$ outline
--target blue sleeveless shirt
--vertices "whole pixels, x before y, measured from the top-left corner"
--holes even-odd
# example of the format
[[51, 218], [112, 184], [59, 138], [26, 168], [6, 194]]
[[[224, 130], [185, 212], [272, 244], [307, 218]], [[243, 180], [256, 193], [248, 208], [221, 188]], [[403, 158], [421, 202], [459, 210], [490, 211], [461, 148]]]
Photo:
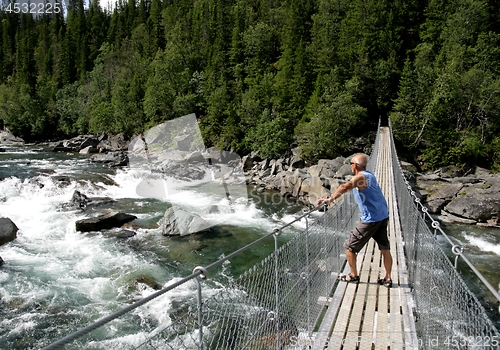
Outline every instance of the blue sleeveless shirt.
[[361, 220], [366, 223], [378, 222], [389, 217], [387, 203], [377, 182], [375, 175], [369, 171], [366, 170], [361, 172], [365, 177], [367, 182], [367, 187], [363, 190], [353, 189], [354, 196], [361, 213]]

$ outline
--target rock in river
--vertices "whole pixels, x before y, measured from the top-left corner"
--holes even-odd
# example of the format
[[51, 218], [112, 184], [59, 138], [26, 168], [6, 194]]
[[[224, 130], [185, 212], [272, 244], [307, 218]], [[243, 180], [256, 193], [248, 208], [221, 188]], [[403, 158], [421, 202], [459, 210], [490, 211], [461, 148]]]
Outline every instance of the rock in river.
[[178, 235], [183, 236], [208, 230], [211, 225], [199, 216], [197, 215], [178, 208], [174, 210], [174, 208], [169, 208], [165, 213], [164, 217], [161, 224], [162, 232], [163, 236], [174, 236]]
[[15, 239], [17, 236], [18, 229], [16, 225], [8, 218], [0, 218], [0, 245], [2, 245], [11, 241]]
[[94, 218], [84, 219], [76, 221], [76, 230], [83, 232], [98, 231], [106, 229], [110, 229], [114, 227], [120, 227], [124, 224], [133, 220], [137, 218], [136, 216], [116, 211], [113, 211]]

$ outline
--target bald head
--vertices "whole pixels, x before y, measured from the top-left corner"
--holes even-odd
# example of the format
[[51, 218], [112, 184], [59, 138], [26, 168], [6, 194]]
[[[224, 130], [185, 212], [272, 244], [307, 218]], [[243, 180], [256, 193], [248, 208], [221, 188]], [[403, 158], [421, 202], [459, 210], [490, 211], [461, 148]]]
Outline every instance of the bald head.
[[358, 164], [361, 167], [365, 169], [366, 169], [367, 163], [368, 161], [366, 156], [362, 154], [358, 154], [354, 156], [353, 156], [351, 160], [351, 162]]

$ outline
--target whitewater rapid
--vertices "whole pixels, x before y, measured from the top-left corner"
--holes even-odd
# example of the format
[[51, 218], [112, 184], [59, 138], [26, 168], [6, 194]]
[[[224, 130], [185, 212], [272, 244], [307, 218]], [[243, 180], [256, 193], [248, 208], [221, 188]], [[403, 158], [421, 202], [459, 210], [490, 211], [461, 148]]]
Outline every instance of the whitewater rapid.
[[[258, 197], [237, 198], [231, 203], [222, 195], [207, 192], [201, 187], [188, 188], [169, 199], [145, 198], [137, 193], [137, 187], [146, 174], [138, 169], [127, 168], [111, 171], [105, 167], [91, 164], [84, 157], [69, 155], [45, 155], [29, 150], [12, 149], [1, 155], [0, 172], [4, 177], [0, 182], [0, 217], [9, 217], [19, 227], [18, 238], [0, 248], [0, 255], [6, 263], [0, 269], [0, 348], [42, 347], [155, 291], [153, 284], [163, 286], [189, 274], [195, 266], [204, 264], [235, 250], [279, 226], [294, 219], [294, 215], [283, 202], [279, 210], [270, 203], [258, 203]], [[141, 343], [145, 338], [170, 322], [168, 313], [173, 301], [191, 300], [195, 292], [195, 283], [188, 283], [94, 332], [80, 343], [103, 349], [118, 349], [125, 345], [135, 346]], [[77, 189], [89, 197], [109, 197], [116, 201], [115, 207], [138, 217], [135, 237], [123, 239], [99, 233], [82, 233], [75, 230], [75, 221], [98, 214], [92, 211], [62, 210]], [[223, 226], [224, 232], [219, 238], [202, 240], [190, 239], [182, 241], [170, 240], [162, 236], [158, 224], [169, 205], [177, 205], [200, 215], [213, 226]], [[212, 281], [212, 286], [203, 293], [214, 293], [227, 278], [234, 278], [231, 264], [225, 264]], [[203, 210], [211, 205], [218, 205], [220, 213], [207, 215]], [[306, 224], [298, 223], [295, 228], [299, 230]]]

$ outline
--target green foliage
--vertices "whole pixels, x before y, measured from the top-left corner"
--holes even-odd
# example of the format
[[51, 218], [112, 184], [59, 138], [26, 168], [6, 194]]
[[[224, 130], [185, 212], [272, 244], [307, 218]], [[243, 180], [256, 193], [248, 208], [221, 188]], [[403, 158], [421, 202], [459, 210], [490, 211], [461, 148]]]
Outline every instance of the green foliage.
[[438, 2], [432, 2], [427, 11], [428, 18], [424, 26], [423, 41], [415, 50], [416, 56], [414, 62], [407, 61], [400, 83], [399, 96], [395, 102], [394, 124], [395, 135], [409, 148], [421, 154], [422, 165], [427, 168], [451, 164], [485, 165], [494, 152], [490, 146], [499, 130], [500, 113], [498, 107], [500, 87], [498, 79], [499, 35], [488, 30], [488, 7], [486, 1], [462, 0], [452, 4], [437, 6]]
[[278, 117], [270, 120], [270, 112], [266, 109], [261, 116], [261, 122], [249, 133], [250, 145], [251, 149], [259, 149], [262, 157], [267, 157], [271, 158], [280, 156], [290, 147], [291, 139], [291, 132], [289, 122], [285, 119]]
[[113, 132], [113, 107], [111, 103], [107, 102], [100, 102], [90, 108], [89, 113], [90, 111], [89, 131], [94, 133], [107, 132]]
[[335, 84], [329, 86], [321, 93], [317, 92], [317, 97], [312, 99], [308, 109], [310, 118], [309, 122], [301, 124], [297, 127], [297, 132], [303, 156], [310, 159], [315, 160], [322, 158], [330, 158], [344, 153], [348, 147], [348, 142], [355, 133], [357, 129], [366, 115], [366, 109], [357, 104], [353, 94], [358, 87], [359, 83], [355, 78], [342, 86]]
[[79, 96], [78, 91], [80, 84], [76, 82], [75, 84], [68, 85], [58, 91], [56, 107], [59, 115], [59, 121], [58, 126], [62, 134], [67, 135], [73, 135], [86, 133], [88, 130], [88, 120], [82, 112], [86, 110], [83, 105], [82, 100]]

